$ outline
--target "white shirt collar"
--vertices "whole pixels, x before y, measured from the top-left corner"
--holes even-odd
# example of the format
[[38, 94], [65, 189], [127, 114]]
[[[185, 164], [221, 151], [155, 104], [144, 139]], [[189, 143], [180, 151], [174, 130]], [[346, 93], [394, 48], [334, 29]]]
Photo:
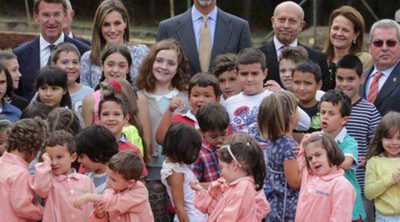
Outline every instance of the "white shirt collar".
[[194, 121], [195, 123], [195, 128], [198, 129], [199, 129], [199, 127], [198, 122], [196, 117], [192, 112], [190, 109], [189, 111], [188, 111], [184, 114], [182, 115]]
[[[277, 38], [278, 37], [274, 36], [273, 40], [276, 50], [280, 50], [282, 46], [286, 46], [280, 42]], [[298, 46], [298, 42], [297, 38], [290, 44], [288, 45], [291, 47], [296, 47]]]
[[374, 76], [375, 76], [376, 73], [380, 72], [387, 78], [388, 78], [394, 69], [400, 61], [397, 62], [397, 63], [387, 69], [383, 70], [381, 70], [379, 71], [376, 67], [375, 65], [372, 74], [371, 72], [372, 76], [371, 74], [370, 78]]
[[69, 32], [69, 34], [67, 34], [68, 37], [72, 39], [73, 37], [73, 36], [72, 32]]
[[171, 99], [179, 94], [179, 92], [175, 87], [174, 89], [167, 93], [168, 94], [162, 95], [157, 95], [150, 93], [146, 91], [144, 91], [145, 94], [150, 97], [153, 98], [158, 102], [159, 101], [163, 98]]
[[[52, 44], [48, 42], [42, 37], [44, 36], [40, 35], [39, 39], [40, 43], [40, 49], [41, 51], [45, 49], [47, 49], [48, 46]], [[65, 39], [64, 33], [61, 33], [60, 37], [53, 43], [53, 45], [57, 45], [64, 42], [64, 37]]]
[[[192, 15], [193, 22], [198, 20], [201, 19], [202, 19], [203, 14], [193, 5], [191, 13]], [[215, 8], [208, 14], [206, 15], [210, 18], [208, 19], [211, 20], [216, 21], [217, 19], [217, 7], [213, 7]]]
[[347, 133], [347, 130], [344, 126], [339, 133], [334, 139], [337, 143], [343, 143], [345, 137]]
[[128, 142], [129, 141], [124, 133], [122, 133], [121, 138], [117, 141], [120, 142]]

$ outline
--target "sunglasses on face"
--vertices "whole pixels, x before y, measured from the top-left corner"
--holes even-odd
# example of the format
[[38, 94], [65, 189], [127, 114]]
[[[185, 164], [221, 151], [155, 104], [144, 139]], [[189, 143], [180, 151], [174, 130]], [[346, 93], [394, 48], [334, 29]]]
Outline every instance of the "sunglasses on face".
[[376, 40], [372, 41], [372, 44], [376, 47], [382, 47], [385, 42], [387, 43], [385, 44], [389, 47], [393, 47], [396, 46], [397, 42], [398, 41], [390, 39], [388, 40]]

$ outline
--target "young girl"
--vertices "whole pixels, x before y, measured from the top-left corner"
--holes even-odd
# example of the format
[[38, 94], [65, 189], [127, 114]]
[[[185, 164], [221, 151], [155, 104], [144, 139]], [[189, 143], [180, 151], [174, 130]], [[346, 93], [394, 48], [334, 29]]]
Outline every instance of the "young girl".
[[375, 201], [376, 217], [376, 221], [400, 221], [400, 209], [399, 205], [400, 195], [400, 113], [396, 112], [388, 112], [381, 120], [377, 127], [375, 135], [370, 145], [366, 170], [365, 183], [365, 196], [369, 199]]
[[280, 91], [270, 95], [264, 99], [259, 109], [258, 122], [259, 130], [263, 137], [267, 139], [267, 146], [264, 150], [268, 167], [265, 191], [268, 201], [271, 206], [271, 212], [267, 218], [271, 221], [294, 221], [296, 207], [301, 180], [296, 161], [296, 155], [295, 148], [297, 145], [294, 139], [292, 138], [291, 133], [297, 124], [298, 120], [297, 109], [297, 99], [293, 94], [287, 91]]
[[83, 211], [74, 208], [72, 204], [74, 199], [83, 194], [88, 193], [95, 193], [95, 188], [90, 178], [82, 174], [78, 174], [71, 169], [71, 164], [77, 159], [75, 139], [71, 134], [63, 130], [50, 133], [49, 137], [45, 144], [44, 153], [42, 157], [43, 162], [36, 164], [34, 176], [30, 184], [40, 198], [44, 198], [45, 202], [42, 222], [65, 221], [80, 221], [84, 222], [88, 221], [91, 210], [91, 206], [87, 206]]
[[162, 183], [166, 186], [169, 197], [172, 202], [176, 212], [175, 221], [205, 221], [206, 217], [194, 207], [192, 200], [195, 194], [193, 190], [189, 187], [189, 182], [196, 179], [190, 167], [190, 164], [194, 163], [198, 155], [201, 148], [201, 138], [197, 131], [192, 127], [184, 123], [177, 122], [171, 125], [168, 130], [164, 141], [162, 154], [166, 157], [163, 163], [161, 174]]
[[74, 207], [81, 208], [87, 204], [85, 203], [92, 202], [97, 203], [97, 207], [91, 215], [90, 221], [130, 222], [137, 221], [143, 221], [150, 222], [154, 221], [153, 215], [150, 206], [148, 192], [144, 185], [139, 181], [144, 165], [139, 155], [131, 151], [121, 151], [112, 157], [109, 162], [107, 171], [108, 177], [107, 181], [108, 189], [105, 190], [103, 195], [93, 194], [86, 194], [81, 196], [74, 201]]
[[49, 125], [50, 131], [63, 130], [64, 130], [70, 133], [75, 136], [79, 133], [82, 128], [81, 127], [81, 123], [78, 117], [74, 111], [70, 109], [63, 107], [59, 107], [54, 109], [48, 114], [47, 121]]
[[66, 107], [71, 108], [71, 100], [70, 95], [68, 91], [68, 86], [67, 73], [59, 67], [55, 66], [46, 66], [39, 71], [36, 86], [38, 93], [37, 101], [38, 101], [49, 107], [53, 109], [57, 107]]
[[81, 116], [82, 114], [82, 102], [86, 95], [93, 93], [93, 89], [87, 86], [81, 84], [77, 82], [80, 76], [80, 55], [79, 51], [76, 46], [70, 43], [65, 42], [60, 44], [59, 44], [53, 52], [51, 57], [53, 64], [54, 64], [62, 69], [67, 73], [68, 85], [68, 90], [71, 97], [71, 101], [73, 110]]
[[319, 133], [308, 134], [303, 138], [299, 153], [297, 158], [302, 178], [299, 198], [296, 211], [295, 221], [315, 221], [316, 217], [320, 221], [351, 221], [354, 204], [356, 197], [356, 193], [352, 185], [344, 176], [344, 170], [339, 167], [344, 160], [344, 156], [335, 141], [329, 134]]
[[0, 114], [4, 115], [7, 119], [13, 122], [17, 121], [20, 118], [21, 114], [21, 110], [20, 110], [6, 101], [6, 97], [12, 97], [13, 85], [12, 79], [10, 74], [6, 68], [0, 64]]
[[225, 145], [220, 147], [219, 154], [219, 158], [222, 178], [211, 183], [208, 192], [204, 190], [197, 181], [192, 181], [190, 185], [197, 192], [193, 199], [194, 205], [201, 211], [208, 214], [209, 216], [207, 221], [260, 221], [266, 216], [270, 209], [264, 193], [262, 190], [266, 173], [266, 166], [262, 149], [254, 139], [249, 142], [235, 142], [231, 145]]
[[29, 177], [28, 164], [35, 158], [47, 136], [47, 127], [45, 121], [38, 119], [24, 119], [17, 122], [13, 125], [9, 131], [6, 146], [6, 150], [0, 160], [0, 185], [1, 183], [0, 201], [1, 205], [0, 209], [2, 221], [37, 221], [42, 219], [42, 208], [34, 204], [34, 194], [29, 185]]

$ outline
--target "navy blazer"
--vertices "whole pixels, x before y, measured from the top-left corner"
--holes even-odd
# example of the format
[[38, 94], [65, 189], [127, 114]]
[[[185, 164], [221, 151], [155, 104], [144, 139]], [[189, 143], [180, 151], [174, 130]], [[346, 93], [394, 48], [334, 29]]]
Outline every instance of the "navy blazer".
[[[276, 51], [275, 46], [273, 41], [268, 41], [261, 45], [260, 50], [265, 54], [268, 72], [267, 80], [274, 80], [282, 86], [280, 79], [279, 70], [279, 64]], [[299, 47], [300, 46], [304, 47], [307, 51], [310, 59], [319, 65], [321, 69], [322, 79], [322, 90], [326, 91], [329, 90], [330, 81], [336, 81], [330, 79], [330, 75], [325, 54], [321, 52], [299, 43]]]
[[[214, 61], [217, 55], [228, 53], [232, 53], [237, 54], [242, 49], [251, 47], [251, 36], [248, 22], [240, 18], [225, 12], [218, 8], [217, 11], [217, 21], [216, 25], [210, 64], [210, 73], [212, 70]], [[177, 40], [181, 45], [185, 53], [189, 60], [191, 75], [201, 72], [201, 69], [192, 19], [191, 12], [192, 8], [183, 13], [174, 17], [161, 21], [158, 28], [156, 38], [157, 42], [164, 39], [173, 38]]]
[[80, 42], [85, 44], [90, 47], [91, 45], [91, 41], [88, 40], [75, 35], [73, 35], [73, 39], [80, 41]]
[[[30, 100], [36, 87], [36, 81], [38, 72], [40, 69], [40, 45], [39, 36], [33, 40], [29, 42], [24, 43], [13, 50], [14, 54], [18, 57], [18, 61], [20, 66], [20, 71], [22, 75], [19, 83], [19, 87], [16, 91], [16, 95], [17, 94], [29, 100]], [[68, 42], [74, 44], [78, 49], [81, 54], [91, 49], [89, 46], [79, 41], [72, 39], [65, 35], [64, 42]]]
[[[390, 111], [400, 112], [400, 60], [393, 70], [389, 77], [385, 82], [378, 94], [374, 104], [382, 116], [383, 116]], [[367, 99], [367, 93], [366, 85], [367, 81], [365, 81], [365, 84], [361, 87], [360, 94], [361, 97]], [[374, 67], [373, 65], [366, 74], [366, 80], [368, 80], [372, 74]]]

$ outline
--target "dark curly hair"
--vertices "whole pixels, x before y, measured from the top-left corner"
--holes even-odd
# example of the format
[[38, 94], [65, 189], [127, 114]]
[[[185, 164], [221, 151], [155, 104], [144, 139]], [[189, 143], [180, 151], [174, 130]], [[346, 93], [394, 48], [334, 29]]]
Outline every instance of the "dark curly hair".
[[46, 122], [38, 117], [33, 119], [29, 118], [20, 120], [15, 123], [8, 132], [8, 138], [5, 146], [8, 152], [15, 150], [17, 150], [28, 155], [36, 156], [36, 155], [43, 146], [48, 137], [48, 127]]
[[75, 136], [82, 129], [81, 127], [79, 118], [75, 112], [71, 109], [63, 107], [59, 107], [54, 109], [49, 113], [47, 119], [50, 131], [63, 130], [64, 130], [70, 133]]

